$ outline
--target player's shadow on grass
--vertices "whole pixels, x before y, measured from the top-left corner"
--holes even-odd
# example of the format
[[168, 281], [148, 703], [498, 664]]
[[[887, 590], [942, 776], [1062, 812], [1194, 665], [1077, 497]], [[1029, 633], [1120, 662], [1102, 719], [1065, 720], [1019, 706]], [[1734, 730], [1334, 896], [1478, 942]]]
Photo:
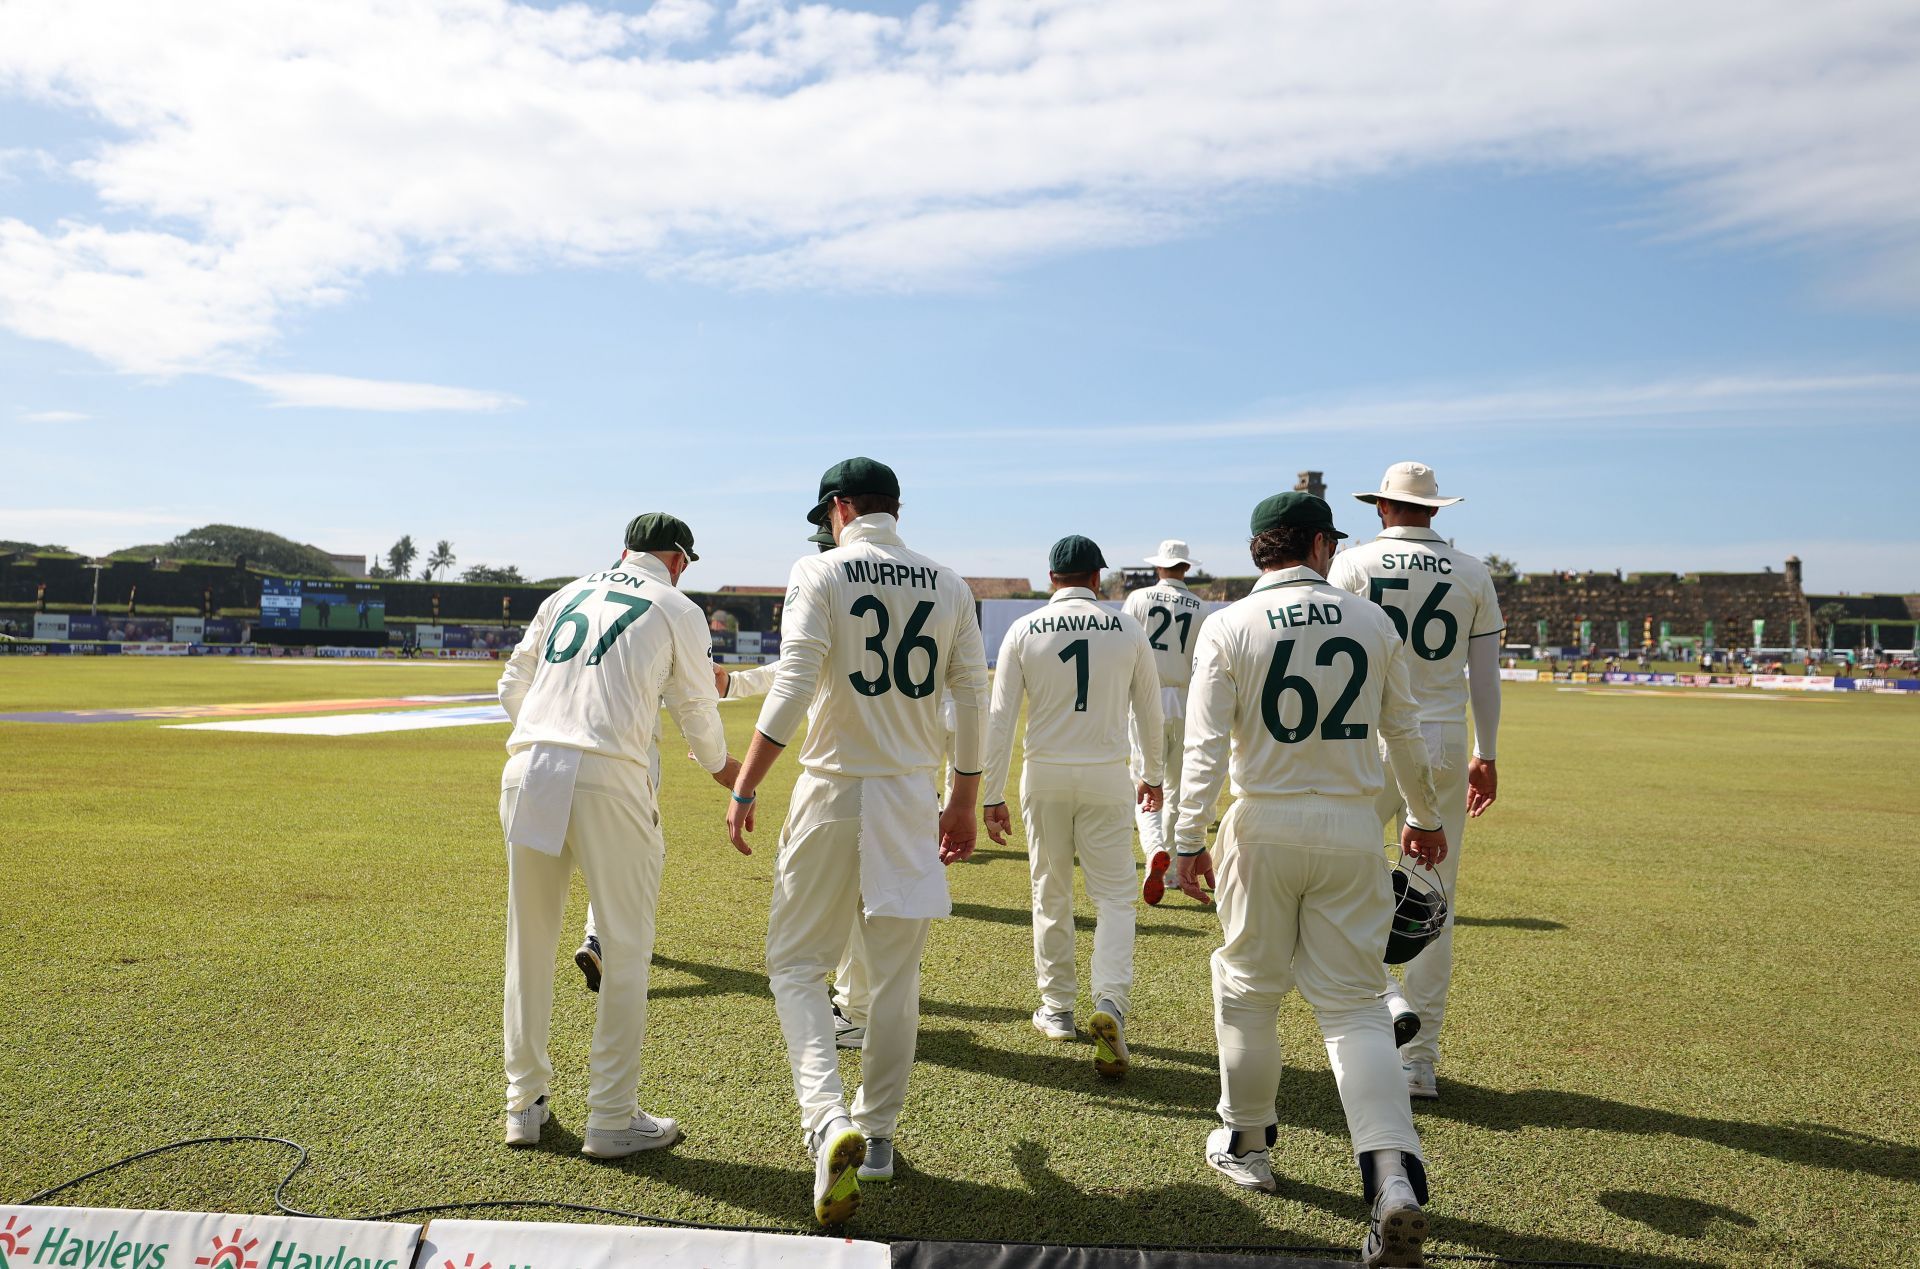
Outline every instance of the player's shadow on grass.
[[1529, 1089], [1507, 1092], [1446, 1079], [1440, 1100], [1420, 1104], [1420, 1112], [1500, 1131], [1537, 1127], [1590, 1129], [1649, 1136], [1679, 1136], [1792, 1163], [1874, 1175], [1911, 1183], [1920, 1181], [1920, 1148], [1825, 1125], [1806, 1123], [1760, 1123], [1710, 1117], [1640, 1106], [1591, 1095], [1547, 1089]]
[[661, 984], [656, 980], [649, 983], [649, 1000], [710, 997], [728, 995], [747, 995], [771, 998], [770, 987], [766, 975], [723, 966], [662, 956], [656, 953], [652, 960], [653, 971], [667, 970], [695, 977], [698, 982]]
[[1162, 1049], [1189, 1059], [1204, 1057], [1205, 1063], [1184, 1062], [1188, 1069], [1201, 1064], [1206, 1073], [1140, 1062], [1122, 1079], [1104, 1079], [1093, 1070], [1091, 1045], [1082, 1043], [1052, 1045], [1047, 1053], [1023, 1053], [982, 1044], [971, 1031], [922, 1028], [919, 1037], [917, 1061], [1012, 1081], [1023, 1086], [1052, 1088], [1102, 1099], [1102, 1103], [1117, 1109], [1213, 1121], [1218, 1093], [1212, 1057]]
[[1541, 932], [1560, 931], [1569, 928], [1563, 923], [1542, 918], [1524, 917], [1474, 917], [1456, 914], [1454, 921], [1456, 925], [1470, 927], [1489, 927]]
[[[956, 902], [952, 904], [952, 917], [1030, 928], [1033, 918], [1029, 909], [1015, 909], [975, 903]], [[1210, 932], [1203, 928], [1157, 922], [1147, 923], [1136, 920], [1136, 935], [1170, 935], [1178, 937], [1207, 937]], [[1094, 919], [1075, 913], [1075, 932], [1091, 933], [1094, 927]]]
[[[1031, 1024], [1030, 1012], [1022, 1008], [994, 1005], [980, 1005], [946, 1001], [928, 997], [922, 999], [922, 1035], [926, 1034], [925, 1017], [943, 1017], [975, 1022], [1002, 1023], [1012, 1026], [1027, 1026]], [[1178, 1049], [1130, 1040], [1129, 1047], [1133, 1053], [1154, 1060], [1195, 1067], [1210, 1072], [1217, 1072], [1217, 1057], [1216, 1053]]]
[[1598, 1202], [1609, 1211], [1671, 1236], [1692, 1239], [1702, 1238], [1713, 1223], [1723, 1221], [1747, 1229], [1758, 1227], [1755, 1219], [1731, 1208], [1691, 1198], [1637, 1191], [1611, 1190], [1598, 1195]]

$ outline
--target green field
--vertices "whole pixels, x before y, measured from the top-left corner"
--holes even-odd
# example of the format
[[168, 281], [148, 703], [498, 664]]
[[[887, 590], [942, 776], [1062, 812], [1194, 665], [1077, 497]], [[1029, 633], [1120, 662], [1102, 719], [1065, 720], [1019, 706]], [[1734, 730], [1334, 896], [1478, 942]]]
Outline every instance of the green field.
[[[602, 1165], [577, 1154], [592, 1003], [564, 949], [554, 1034], [556, 1123], [537, 1152], [500, 1145], [499, 1024], [505, 874], [495, 807], [504, 726], [332, 739], [170, 730], [152, 721], [72, 726], [1, 723], [0, 859], [8, 909], [0, 956], [0, 1200], [10, 1201], [115, 1157], [177, 1138], [218, 1133], [285, 1134], [315, 1151], [288, 1200], [306, 1209], [346, 1215], [444, 1201], [538, 1196], [698, 1220], [808, 1229], [809, 1176], [761, 956], [774, 844], [792, 761], [765, 786], [756, 856], [736, 856], [721, 833], [723, 794], [689, 763], [670, 757], [663, 797], [670, 860], [661, 908], [643, 1105], [682, 1120], [689, 1140], [667, 1154]], [[1883, 1265], [1920, 1263], [1920, 1134], [1906, 928], [1920, 871], [1910, 844], [1920, 804], [1920, 699], [1578, 689], [1515, 683], [1506, 693], [1501, 802], [1468, 836], [1440, 1102], [1416, 1109], [1432, 1163], [1435, 1251], [1641, 1265]], [[852, 1232], [906, 1236], [1311, 1247], [1350, 1256], [1366, 1219], [1323, 1049], [1304, 1004], [1285, 1011], [1278, 1198], [1233, 1192], [1203, 1165], [1217, 1092], [1206, 957], [1218, 938], [1213, 916], [1180, 898], [1142, 916], [1132, 1030], [1137, 1068], [1123, 1084], [1095, 1078], [1089, 1045], [1053, 1045], [1034, 1032], [1026, 867], [1018, 839], [954, 870], [956, 918], [936, 924], [926, 961], [921, 1057], [900, 1138], [903, 1180], [871, 1196]], [[0, 711], [465, 693], [490, 689], [497, 666], [0, 658]], [[199, 1148], [137, 1165], [61, 1196], [87, 1205], [266, 1211], [284, 1152], [252, 1145]], [[752, 727], [753, 705], [723, 706], [737, 750]]]

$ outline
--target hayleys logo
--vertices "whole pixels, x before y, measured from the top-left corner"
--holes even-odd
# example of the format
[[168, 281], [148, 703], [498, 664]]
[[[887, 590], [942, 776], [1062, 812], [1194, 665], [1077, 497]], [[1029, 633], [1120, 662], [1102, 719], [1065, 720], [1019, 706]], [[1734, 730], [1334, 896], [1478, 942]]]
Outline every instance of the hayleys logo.
[[463, 1265], [456, 1265], [455, 1261], [449, 1257], [444, 1262], [444, 1269], [492, 1269], [490, 1261], [484, 1262], [478, 1266], [474, 1266], [475, 1253], [469, 1252], [466, 1256]]
[[31, 1225], [17, 1226], [17, 1217], [9, 1215], [0, 1231], [0, 1269], [8, 1269], [10, 1264], [27, 1264], [32, 1249], [26, 1242], [33, 1229]]
[[247, 1239], [243, 1245], [242, 1240], [245, 1236], [242, 1230], [235, 1228], [231, 1240], [225, 1240], [217, 1233], [212, 1239], [213, 1249], [210, 1254], [196, 1257], [194, 1263], [207, 1269], [215, 1269], [228, 1264], [234, 1269], [258, 1269], [258, 1262], [250, 1257], [250, 1253], [258, 1246], [258, 1239]]

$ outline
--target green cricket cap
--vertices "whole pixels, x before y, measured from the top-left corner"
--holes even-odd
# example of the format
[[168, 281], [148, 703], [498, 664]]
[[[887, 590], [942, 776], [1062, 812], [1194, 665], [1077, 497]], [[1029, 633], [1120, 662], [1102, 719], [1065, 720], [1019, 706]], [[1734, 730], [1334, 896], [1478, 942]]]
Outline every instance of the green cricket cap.
[[677, 517], [662, 512], [649, 512], [636, 516], [626, 528], [625, 545], [628, 550], [645, 552], [673, 550], [683, 552], [691, 562], [699, 559], [693, 549], [694, 536], [688, 525]]
[[831, 532], [824, 528], [806, 537], [806, 541], [824, 550], [832, 547], [836, 544]]
[[1089, 538], [1079, 535], [1068, 535], [1055, 543], [1049, 553], [1049, 568], [1052, 573], [1071, 575], [1088, 573], [1108, 566], [1099, 547]]
[[1289, 491], [1271, 496], [1258, 504], [1252, 513], [1251, 530], [1254, 537], [1277, 528], [1299, 528], [1316, 530], [1327, 533], [1339, 540], [1349, 536], [1337, 530], [1328, 503], [1313, 494], [1299, 491]]
[[836, 497], [851, 497], [870, 493], [898, 499], [900, 490], [896, 473], [886, 465], [867, 457], [853, 457], [834, 464], [823, 475], [820, 481], [816, 505], [808, 515], [809, 522], [818, 525], [826, 525], [831, 500]]

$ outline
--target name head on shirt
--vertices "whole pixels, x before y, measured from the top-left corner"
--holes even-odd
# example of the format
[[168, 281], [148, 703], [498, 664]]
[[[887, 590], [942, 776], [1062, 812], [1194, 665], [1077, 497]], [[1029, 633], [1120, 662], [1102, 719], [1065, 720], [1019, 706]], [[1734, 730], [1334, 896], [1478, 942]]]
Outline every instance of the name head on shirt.
[[884, 560], [854, 559], [839, 562], [849, 583], [859, 583], [930, 588], [937, 587], [937, 569], [899, 564]]
[[1029, 632], [1036, 634], [1055, 632], [1114, 631], [1122, 629], [1119, 616], [1103, 611], [1095, 614], [1078, 614], [1044, 615], [1033, 618], [1028, 625]]
[[1382, 554], [1379, 566], [1385, 569], [1399, 569], [1409, 571], [1431, 571], [1449, 575], [1452, 571], [1452, 561], [1444, 556], [1420, 553]]
[[1267, 615], [1271, 628], [1288, 628], [1321, 624], [1340, 624], [1343, 618], [1340, 606], [1336, 603], [1296, 603], [1285, 607], [1269, 609]]

